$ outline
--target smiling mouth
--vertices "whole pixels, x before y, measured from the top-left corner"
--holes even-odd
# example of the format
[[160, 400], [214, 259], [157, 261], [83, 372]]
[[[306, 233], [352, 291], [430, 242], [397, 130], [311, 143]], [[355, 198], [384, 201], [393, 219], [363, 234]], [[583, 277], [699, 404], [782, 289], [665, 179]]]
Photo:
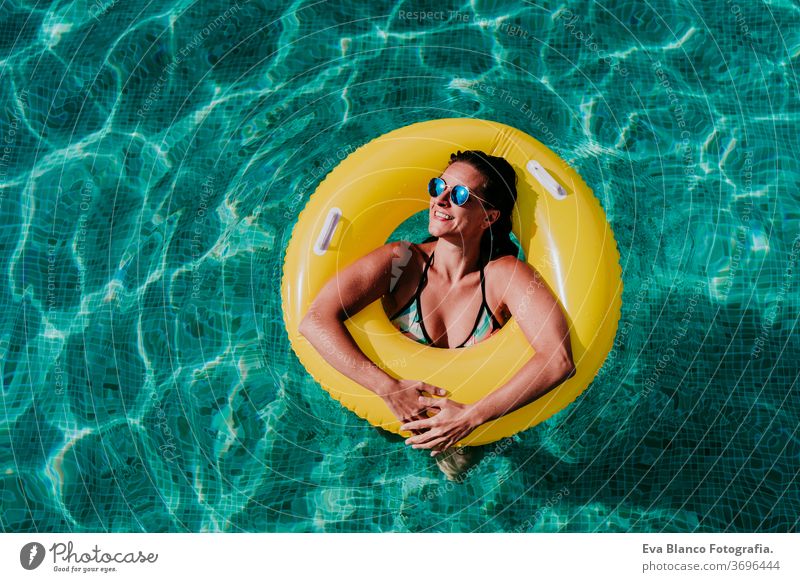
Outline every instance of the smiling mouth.
[[452, 220], [454, 217], [450, 215], [444, 213], [440, 211], [437, 210], [433, 212], [435, 217], [445, 220]]

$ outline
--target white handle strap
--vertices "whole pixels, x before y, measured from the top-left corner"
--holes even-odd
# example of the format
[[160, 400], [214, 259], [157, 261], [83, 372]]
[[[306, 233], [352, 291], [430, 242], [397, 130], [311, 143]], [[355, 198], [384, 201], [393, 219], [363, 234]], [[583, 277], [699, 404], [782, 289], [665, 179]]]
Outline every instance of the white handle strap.
[[321, 256], [325, 254], [329, 247], [336, 229], [342, 216], [342, 213], [338, 206], [330, 209], [320, 232], [318, 236], [313, 250], [316, 255]]
[[567, 193], [563, 187], [549, 174], [539, 162], [535, 160], [531, 160], [526, 164], [526, 168], [542, 185], [556, 200], [563, 200], [567, 197]]

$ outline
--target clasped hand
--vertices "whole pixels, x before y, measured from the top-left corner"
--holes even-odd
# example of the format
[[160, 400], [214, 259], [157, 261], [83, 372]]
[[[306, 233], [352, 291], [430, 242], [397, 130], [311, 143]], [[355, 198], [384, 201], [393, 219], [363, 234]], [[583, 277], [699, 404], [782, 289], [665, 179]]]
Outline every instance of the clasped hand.
[[430, 395], [446, 396], [445, 390], [420, 381], [399, 380], [395, 388], [383, 396], [387, 403], [395, 414], [403, 423], [400, 429], [414, 433], [405, 442], [416, 449], [431, 449], [431, 457], [439, 454], [470, 434], [480, 424], [472, 406], [459, 403], [445, 397], [433, 399]]

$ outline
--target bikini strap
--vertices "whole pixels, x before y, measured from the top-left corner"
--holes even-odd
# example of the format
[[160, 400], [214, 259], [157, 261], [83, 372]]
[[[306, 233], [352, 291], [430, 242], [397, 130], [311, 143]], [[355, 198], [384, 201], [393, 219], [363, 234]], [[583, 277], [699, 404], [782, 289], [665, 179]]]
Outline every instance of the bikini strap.
[[490, 317], [492, 321], [492, 326], [493, 330], [499, 329], [501, 326], [495, 317], [486, 299], [485, 284], [484, 266], [485, 265], [481, 264], [480, 271], [480, 277], [482, 297], [482, 309], [485, 308]]
[[414, 299], [417, 303], [417, 313], [419, 326], [424, 338], [428, 345], [433, 345], [434, 342], [428, 334], [424, 324], [421, 302], [421, 294], [422, 290], [427, 283], [427, 276], [428, 270], [433, 261], [434, 255], [434, 251], [432, 251], [423, 271]]
[[427, 273], [428, 269], [433, 262], [435, 251], [432, 251], [430, 256], [426, 262], [423, 272], [423, 277], [427, 277]]
[[480, 281], [482, 296], [483, 303], [486, 304], [485, 283], [485, 279], [484, 266], [481, 262], [480, 269]]
[[427, 283], [427, 275], [429, 268], [433, 261], [434, 256], [434, 252], [432, 251], [431, 256], [427, 259], [415, 293], [414, 297], [418, 299], [421, 293], [423, 288]]

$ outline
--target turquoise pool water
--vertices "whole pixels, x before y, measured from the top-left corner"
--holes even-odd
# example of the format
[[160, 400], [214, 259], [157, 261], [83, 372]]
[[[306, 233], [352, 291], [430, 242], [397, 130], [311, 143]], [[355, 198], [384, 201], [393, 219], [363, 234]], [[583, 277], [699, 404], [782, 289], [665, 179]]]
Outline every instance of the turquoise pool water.
[[[800, 202], [798, 155], [800, 12], [789, 2], [532, 3], [510, 8], [485, 2], [424, 4], [376, 2], [369, 9], [333, 2], [96, 2], [5, 2], [0, 9], [0, 144], [2, 421], [0, 425], [0, 521], [3, 531], [403, 531], [426, 532], [580, 531], [796, 531], [800, 507], [798, 417]], [[462, 485], [448, 485], [430, 459], [367, 425], [327, 396], [297, 362], [283, 328], [279, 291], [283, 255], [294, 221], [318, 183], [348, 152], [389, 130], [427, 119], [475, 116], [510, 124], [538, 138], [570, 163], [599, 197], [617, 237], [625, 283], [622, 317], [614, 350], [594, 383], [572, 406], [550, 420], [503, 443]]]

